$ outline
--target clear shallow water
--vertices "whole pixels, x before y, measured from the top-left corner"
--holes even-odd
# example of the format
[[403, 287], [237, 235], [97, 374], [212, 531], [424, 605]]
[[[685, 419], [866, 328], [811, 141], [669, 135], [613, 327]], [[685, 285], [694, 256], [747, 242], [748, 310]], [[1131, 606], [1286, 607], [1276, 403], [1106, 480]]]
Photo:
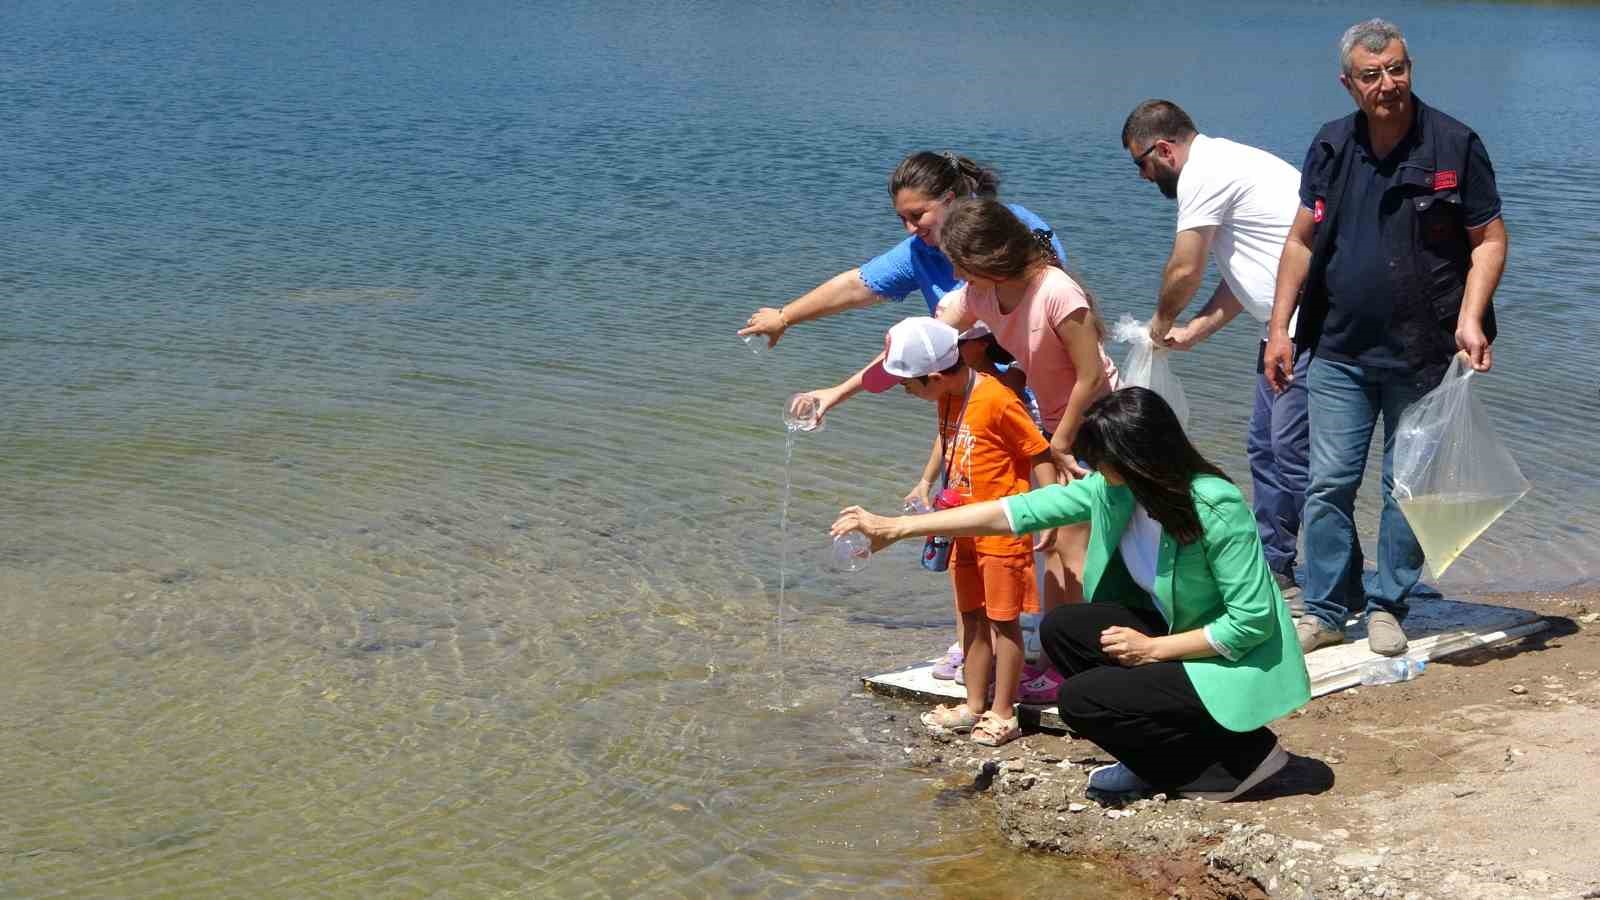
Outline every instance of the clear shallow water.
[[[1158, 3], [1051, 17], [1030, 6], [783, 10], [659, 3], [555, 11], [502, 4], [305, 5], [251, 12], [182, 4], [20, 2], [0, 8], [0, 113], [10, 125], [1, 146], [0, 369], [0, 757], [0, 894], [679, 894], [976, 893], [1122, 890], [1103, 873], [1006, 851], [945, 787], [904, 768], [880, 729], [908, 707], [851, 697], [855, 677], [946, 643], [947, 588], [898, 549], [848, 579], [826, 571], [826, 522], [847, 501], [892, 508], [924, 459], [930, 411], [907, 397], [857, 400], [796, 445], [785, 637], [788, 714], [774, 713], [783, 398], [838, 377], [874, 350], [884, 327], [919, 303], [797, 328], [770, 357], [754, 358], [731, 335], [751, 308], [785, 300], [900, 237], [881, 183], [910, 149], [956, 147], [1001, 168], [1008, 194], [1053, 222], [1112, 316], [1148, 313], [1170, 237], [1172, 206], [1132, 173], [1116, 133], [1139, 98], [1172, 95], [1211, 133], [1261, 144], [1296, 162], [1318, 124], [1347, 110], [1331, 60], [1344, 8], [1253, 5], [1214, 14]], [[1496, 161], [1513, 239], [1495, 373], [1481, 383], [1534, 490], [1448, 571], [1445, 589], [1554, 588], [1594, 578], [1600, 385], [1594, 373], [1597, 169], [1575, 137], [1597, 130], [1600, 10], [1435, 4], [1394, 8], [1416, 51], [1418, 93], [1478, 128]], [[1239, 477], [1253, 332], [1239, 323], [1179, 365], [1203, 446]]]

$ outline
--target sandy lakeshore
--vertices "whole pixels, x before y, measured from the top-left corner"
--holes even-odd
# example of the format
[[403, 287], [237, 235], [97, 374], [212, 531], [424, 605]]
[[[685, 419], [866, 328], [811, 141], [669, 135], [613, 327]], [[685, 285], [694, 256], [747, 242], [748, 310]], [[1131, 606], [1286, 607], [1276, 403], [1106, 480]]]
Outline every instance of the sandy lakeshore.
[[1523, 640], [1434, 662], [1418, 681], [1353, 689], [1318, 699], [1273, 727], [1294, 756], [1287, 770], [1238, 802], [1225, 804], [1152, 798], [1109, 809], [1083, 796], [1087, 772], [1110, 758], [1090, 742], [1037, 732], [995, 752], [957, 739], [928, 737], [911, 715], [896, 715], [910, 761], [988, 796], [998, 830], [1015, 846], [1094, 859], [1126, 869], [1158, 896], [1199, 898], [1314, 897], [1469, 898], [1600, 897], [1600, 689], [1600, 590], [1591, 587], [1558, 594], [1490, 595], [1471, 599], [1534, 610], [1548, 617], [1550, 629]]

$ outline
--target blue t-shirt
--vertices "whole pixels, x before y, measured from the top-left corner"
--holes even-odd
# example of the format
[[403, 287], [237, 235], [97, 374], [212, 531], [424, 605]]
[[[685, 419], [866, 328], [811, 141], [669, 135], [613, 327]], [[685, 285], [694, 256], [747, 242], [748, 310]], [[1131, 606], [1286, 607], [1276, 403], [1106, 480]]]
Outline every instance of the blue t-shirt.
[[[942, 297], [963, 283], [955, 278], [952, 262], [937, 248], [924, 243], [913, 234], [888, 251], [860, 266], [860, 277], [864, 285], [875, 294], [894, 301], [903, 300], [912, 290], [920, 289], [926, 300], [930, 315], [934, 313]], [[1028, 228], [1052, 230], [1048, 224], [1019, 204], [1005, 204]], [[1058, 258], [1065, 266], [1067, 257], [1058, 235], [1052, 235], [1051, 244]]]

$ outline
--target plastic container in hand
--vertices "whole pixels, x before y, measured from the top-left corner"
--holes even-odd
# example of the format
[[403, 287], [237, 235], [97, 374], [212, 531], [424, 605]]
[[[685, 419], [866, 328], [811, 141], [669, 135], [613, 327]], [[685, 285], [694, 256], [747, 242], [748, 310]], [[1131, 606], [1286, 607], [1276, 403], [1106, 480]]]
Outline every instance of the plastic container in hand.
[[758, 334], [751, 334], [740, 337], [747, 348], [756, 356], [763, 356], [769, 351], [768, 340], [764, 335]]
[[784, 418], [787, 429], [791, 432], [809, 432], [821, 430], [823, 426], [821, 403], [813, 396], [806, 393], [799, 393], [790, 398], [785, 407]]
[[903, 512], [908, 515], [917, 515], [926, 513], [931, 511], [927, 504], [919, 498], [914, 498], [904, 503]]
[[834, 568], [847, 572], [856, 572], [865, 568], [871, 556], [870, 541], [863, 533], [853, 531], [836, 536], [833, 542], [831, 552], [831, 561]]
[[1420, 659], [1407, 656], [1400, 656], [1369, 661], [1360, 668], [1360, 684], [1365, 685], [1379, 685], [1412, 680], [1422, 674], [1426, 666], [1426, 659]]

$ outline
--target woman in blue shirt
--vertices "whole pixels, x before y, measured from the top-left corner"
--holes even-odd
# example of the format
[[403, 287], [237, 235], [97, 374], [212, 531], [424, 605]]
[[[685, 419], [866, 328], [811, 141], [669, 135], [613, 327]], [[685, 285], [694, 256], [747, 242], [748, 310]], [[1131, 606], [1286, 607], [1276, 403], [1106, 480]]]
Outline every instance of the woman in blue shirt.
[[[1000, 184], [997, 173], [953, 152], [921, 151], [905, 158], [890, 176], [888, 188], [895, 210], [910, 235], [891, 249], [859, 267], [841, 273], [779, 308], [760, 307], [737, 334], [742, 337], [757, 335], [767, 337], [769, 347], [775, 345], [792, 325], [887, 300], [900, 301], [913, 290], [921, 290], [931, 316], [943, 295], [960, 285], [951, 264], [938, 247], [945, 216], [955, 199], [969, 195], [994, 196]], [[1018, 204], [1007, 205], [1031, 229], [1050, 230], [1044, 221]], [[1059, 240], [1052, 236], [1052, 247], [1064, 264], [1067, 255]]]

